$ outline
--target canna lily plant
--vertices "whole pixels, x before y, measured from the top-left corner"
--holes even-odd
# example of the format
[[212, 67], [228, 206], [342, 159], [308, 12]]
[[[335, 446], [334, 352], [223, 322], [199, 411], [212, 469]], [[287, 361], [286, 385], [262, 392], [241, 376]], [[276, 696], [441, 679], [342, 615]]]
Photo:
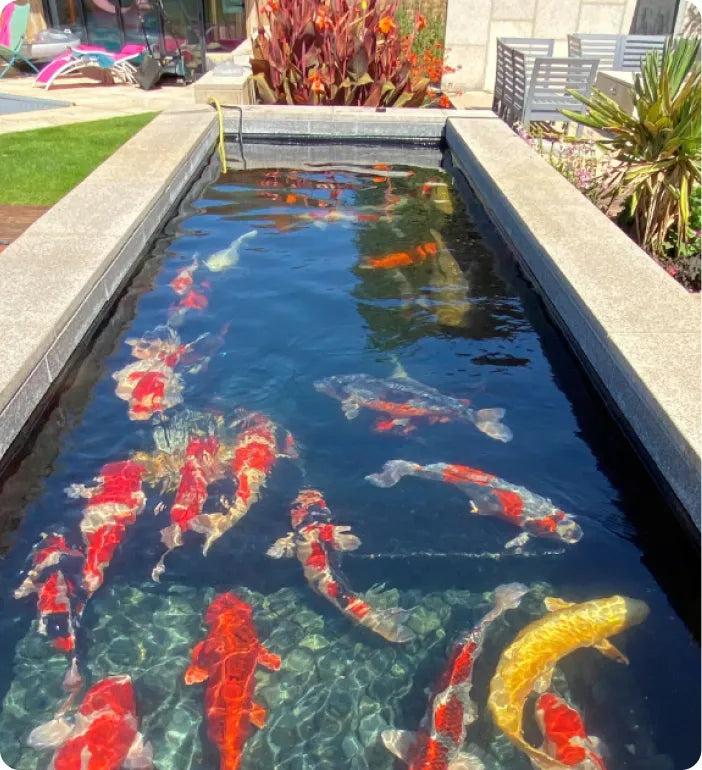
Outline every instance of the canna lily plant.
[[430, 78], [417, 76], [406, 56], [416, 34], [425, 23], [419, 14], [413, 30], [407, 39], [400, 35], [394, 18], [399, 0], [256, 0], [258, 30], [253, 42], [252, 68], [258, 97], [265, 104], [335, 105], [406, 107], [418, 107], [431, 105], [438, 96], [430, 88]]
[[666, 239], [673, 231], [679, 251], [684, 248], [689, 237], [690, 197], [693, 188], [700, 183], [701, 91], [699, 52], [699, 39], [680, 39], [674, 43], [668, 42], [661, 57], [653, 51], [647, 55], [640, 74], [636, 74], [633, 91], [635, 116], [628, 115], [609, 97], [595, 88], [591, 99], [574, 92], [569, 92], [589, 108], [585, 115], [562, 110], [568, 118], [604, 133], [608, 137], [597, 143], [610, 152], [613, 162], [600, 179], [600, 202], [609, 205], [620, 200], [627, 200], [639, 244], [652, 253], [662, 256], [666, 250]]

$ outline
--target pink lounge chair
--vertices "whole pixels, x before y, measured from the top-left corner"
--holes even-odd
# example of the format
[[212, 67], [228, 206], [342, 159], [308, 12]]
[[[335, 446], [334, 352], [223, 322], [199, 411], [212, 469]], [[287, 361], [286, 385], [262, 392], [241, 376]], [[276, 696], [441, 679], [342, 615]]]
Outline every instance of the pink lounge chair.
[[85, 68], [98, 68], [109, 71], [115, 78], [126, 83], [136, 83], [134, 62], [142, 56], [146, 50], [145, 45], [133, 44], [127, 44], [118, 52], [112, 52], [102, 47], [81, 44], [68, 50], [56, 57], [42, 68], [35, 80], [35, 85], [43, 86], [47, 91], [56, 77], [78, 71]]

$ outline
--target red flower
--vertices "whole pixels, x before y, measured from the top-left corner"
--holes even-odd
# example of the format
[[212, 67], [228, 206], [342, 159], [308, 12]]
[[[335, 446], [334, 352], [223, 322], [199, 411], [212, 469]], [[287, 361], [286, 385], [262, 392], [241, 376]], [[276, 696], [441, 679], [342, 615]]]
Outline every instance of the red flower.
[[447, 95], [443, 94], [442, 94], [438, 101], [438, 103], [439, 107], [444, 108], [451, 108], [452, 104]]
[[262, 9], [262, 13], [269, 15], [277, 11], [279, 6], [277, 0], [268, 0]]
[[425, 28], [426, 24], [426, 20], [424, 16], [418, 12], [416, 16], [416, 28], [418, 32]]
[[393, 20], [390, 16], [384, 16], [379, 20], [378, 27], [379, 31], [386, 35], [395, 29], [395, 24]]

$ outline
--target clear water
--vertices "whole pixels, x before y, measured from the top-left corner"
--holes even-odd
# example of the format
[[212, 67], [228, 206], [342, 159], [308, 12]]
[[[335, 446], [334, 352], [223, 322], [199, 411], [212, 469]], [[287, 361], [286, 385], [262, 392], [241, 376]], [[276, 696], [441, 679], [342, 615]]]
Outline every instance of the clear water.
[[[218, 753], [205, 734], [203, 685], [185, 687], [183, 677], [193, 645], [204, 637], [203, 613], [214, 594], [231, 589], [252, 605], [258, 637], [284, 661], [280, 672], [258, 668], [255, 699], [269, 707], [265, 729], [251, 729], [242, 768], [390, 768], [398, 766], [379, 740], [386, 727], [416, 730], [427, 705], [426, 689], [441, 675], [453, 640], [488, 610], [491, 591], [500, 583], [521, 580], [532, 589], [519, 609], [507, 613], [491, 628], [477, 667], [473, 697], [481, 712], [467, 739], [479, 747], [486, 767], [528, 770], [530, 761], [496, 730], [485, 707], [488, 683], [501, 651], [525, 624], [543, 615], [546, 594], [577, 602], [619, 593], [645, 600], [652, 610], [647, 620], [614, 639], [632, 661], [626, 668], [590, 650], [579, 650], [559, 664], [553, 684], [580, 711], [588, 731], [607, 745], [608, 767], [630, 770], [682, 770], [699, 757], [699, 650], [696, 643], [699, 563], [663, 503], [478, 207], [456, 180], [435, 168], [393, 167], [413, 175], [390, 178], [372, 170], [236, 171], [220, 176], [182, 207], [76, 368], [23, 455], [5, 479], [0, 504], [4, 522], [0, 635], [0, 753], [13, 768], [45, 768], [52, 754], [26, 747], [29, 730], [51, 717], [61, 700], [66, 657], [37, 632], [34, 602], [11, 597], [40, 532], [62, 531], [76, 540], [83, 504], [63, 492], [72, 483], [90, 483], [103, 465], [153, 448], [153, 422], [130, 420], [111, 375], [133, 361], [125, 341], [164, 323], [176, 298], [169, 282], [198, 255], [201, 262], [255, 227], [259, 234], [244, 245], [237, 266], [217, 273], [200, 266], [194, 282], [209, 281], [208, 307], [185, 314], [177, 331], [185, 342], [230, 325], [206, 370], [184, 375], [184, 403], [166, 413], [167, 421], [189, 409], [228, 417], [237, 408], [262, 411], [295, 435], [301, 459], [277, 462], [259, 501], [203, 558], [196, 533], [169, 557], [160, 585], [150, 580], [173, 495], [148, 486], [146, 508], [121, 542], [83, 616], [79, 638], [80, 664], [89, 682], [114, 673], [133, 676], [142, 731], [154, 746], [155, 766], [164, 770], [218, 767]], [[322, 489], [336, 523], [350, 525], [363, 544], [341, 558], [348, 584], [378, 607], [415, 607], [410, 623], [418, 639], [395, 645], [352, 623], [308, 587], [297, 559], [272, 561], [265, 550], [290, 529], [289, 504], [303, 485]], [[503, 407], [515, 438], [509, 443], [494, 441], [466, 423], [425, 424], [410, 434], [374, 431], [370, 410], [347, 422], [337, 402], [314, 390], [313, 381], [332, 375], [364, 372], [385, 379], [400, 364], [416, 380], [482, 407]], [[453, 486], [409, 477], [390, 489], [375, 488], [363, 480], [391, 458], [470, 465], [531, 489], [577, 516], [585, 535], [575, 546], [532, 540], [519, 555], [503, 549], [520, 530], [495, 518], [470, 516], [467, 498]], [[364, 258], [399, 252], [434, 239], [437, 232], [460, 269], [436, 269], [434, 257], [398, 270], [361, 269]], [[304, 215], [336, 209], [372, 215], [363, 221], [316, 223]], [[449, 204], [438, 201], [430, 183], [444, 181], [450, 188]], [[152, 512], [162, 498], [167, 508], [157, 519]], [[533, 722], [526, 734], [538, 743]]]

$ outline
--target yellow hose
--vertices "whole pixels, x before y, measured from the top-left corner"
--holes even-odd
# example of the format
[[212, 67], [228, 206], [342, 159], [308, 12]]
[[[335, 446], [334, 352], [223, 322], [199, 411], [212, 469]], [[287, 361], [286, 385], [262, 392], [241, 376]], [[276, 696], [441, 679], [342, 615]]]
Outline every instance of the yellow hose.
[[207, 102], [214, 105], [217, 111], [219, 123], [219, 151], [221, 162], [222, 170], [223, 174], [227, 172], [227, 167], [224, 140], [224, 123], [222, 109], [218, 100], [214, 97], [210, 97]]

